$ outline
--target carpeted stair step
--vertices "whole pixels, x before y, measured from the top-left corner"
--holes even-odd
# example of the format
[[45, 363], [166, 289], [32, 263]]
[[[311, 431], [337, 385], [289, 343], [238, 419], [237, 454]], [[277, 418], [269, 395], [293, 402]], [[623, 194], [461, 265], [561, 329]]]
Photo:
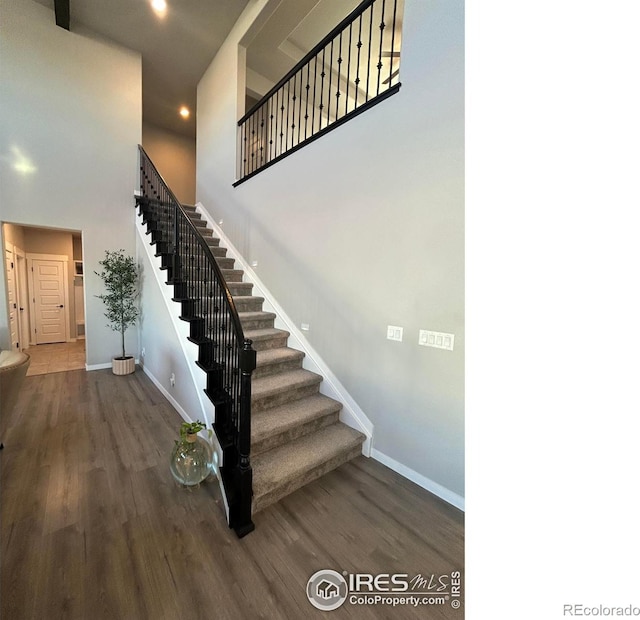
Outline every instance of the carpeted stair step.
[[277, 407], [290, 402], [313, 395], [318, 393], [322, 377], [312, 372], [302, 369], [297, 369], [257, 378], [252, 380], [252, 393], [251, 398], [252, 414], [256, 415], [272, 407]]
[[202, 220], [199, 215], [199, 214], [194, 215], [196, 216], [189, 216], [189, 218], [191, 222], [196, 228], [201, 229], [206, 229], [207, 225], [206, 221]]
[[293, 370], [301, 368], [305, 353], [288, 347], [281, 347], [279, 348], [261, 350], [257, 352], [257, 366], [252, 375], [253, 378], [263, 377], [281, 372]]
[[249, 282], [231, 282], [227, 281], [230, 292], [233, 297], [240, 296], [251, 296], [253, 284]]
[[361, 454], [364, 437], [361, 433], [339, 422], [297, 439], [287, 444], [259, 454], [252, 459], [254, 495], [252, 509], [254, 514], [299, 488]]
[[236, 308], [239, 313], [255, 311], [261, 311], [264, 300], [264, 297], [250, 296], [237, 296], [233, 298]]
[[220, 258], [224, 258], [226, 257], [227, 249], [225, 248], [214, 245], [209, 245], [209, 248], [216, 259], [217, 260]]
[[337, 422], [342, 405], [337, 401], [319, 394], [277, 407], [271, 408], [252, 417], [252, 439], [251, 452], [252, 457]]
[[213, 236], [213, 232], [208, 229], [200, 231], [205, 241], [209, 247], [218, 247], [220, 243], [220, 239]]
[[260, 329], [267, 328], [273, 328], [276, 316], [274, 313], [262, 311], [257, 311], [253, 312], [239, 312], [239, 316], [244, 330]]
[[222, 273], [225, 278], [226, 282], [242, 282], [244, 271], [237, 269], [221, 269]]
[[235, 260], [233, 258], [225, 257], [215, 257], [215, 259], [217, 263], [220, 267], [222, 269], [234, 269]]
[[262, 351], [266, 349], [272, 349], [285, 347], [290, 333], [287, 331], [274, 328], [264, 328], [262, 329], [243, 330], [245, 338], [252, 340], [254, 350], [258, 351]]

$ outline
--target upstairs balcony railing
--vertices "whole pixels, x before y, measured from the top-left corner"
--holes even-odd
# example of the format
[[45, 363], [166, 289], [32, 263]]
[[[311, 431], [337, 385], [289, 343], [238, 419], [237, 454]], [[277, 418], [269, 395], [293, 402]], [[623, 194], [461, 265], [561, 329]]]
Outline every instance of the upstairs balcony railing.
[[255, 105], [239, 121], [239, 156], [236, 186], [267, 167], [395, 93], [400, 89], [399, 75], [401, 35], [400, 22], [401, 0], [365, 0], [324, 38], [301, 60]]
[[181, 318], [190, 324], [189, 340], [198, 346], [198, 366], [207, 374], [207, 387], [205, 391], [215, 408], [214, 431], [223, 450], [222, 464], [219, 469], [228, 512], [229, 524], [240, 537], [255, 529], [251, 517], [252, 491], [252, 470], [250, 462], [251, 415], [251, 375], [256, 366], [256, 354], [250, 339], [246, 339], [234, 301], [222, 272], [209, 246], [158, 172], [143, 148], [139, 146], [140, 195], [136, 199], [153, 244], [167, 274], [167, 283], [174, 286], [174, 301], [181, 303]]

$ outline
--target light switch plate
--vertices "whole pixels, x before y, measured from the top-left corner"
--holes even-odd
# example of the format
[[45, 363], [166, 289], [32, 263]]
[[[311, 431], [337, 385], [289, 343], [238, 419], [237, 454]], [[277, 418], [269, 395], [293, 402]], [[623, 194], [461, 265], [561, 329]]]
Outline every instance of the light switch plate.
[[454, 334], [443, 333], [426, 330], [420, 330], [418, 343], [419, 345], [447, 350], [453, 350], [454, 346]]
[[387, 330], [387, 339], [401, 342], [403, 338], [403, 327], [388, 325]]

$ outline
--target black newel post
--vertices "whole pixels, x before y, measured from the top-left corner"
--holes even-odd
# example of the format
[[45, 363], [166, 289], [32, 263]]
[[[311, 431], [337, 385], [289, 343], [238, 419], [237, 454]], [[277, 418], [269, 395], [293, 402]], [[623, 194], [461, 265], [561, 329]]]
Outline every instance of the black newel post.
[[242, 537], [254, 530], [255, 526], [251, 519], [252, 491], [252, 471], [250, 463], [251, 423], [251, 375], [256, 366], [256, 352], [252, 347], [251, 339], [245, 339], [240, 356], [241, 384], [240, 401], [240, 408], [238, 426], [238, 462], [235, 473], [235, 487], [237, 494], [236, 514], [231, 525], [235, 530], [238, 537]]

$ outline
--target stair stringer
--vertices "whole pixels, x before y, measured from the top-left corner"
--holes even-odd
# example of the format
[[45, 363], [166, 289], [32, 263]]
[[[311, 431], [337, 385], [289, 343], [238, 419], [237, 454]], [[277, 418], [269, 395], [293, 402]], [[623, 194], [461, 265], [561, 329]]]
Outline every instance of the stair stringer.
[[364, 434], [366, 438], [362, 445], [362, 454], [367, 457], [371, 455], [374, 426], [370, 420], [328, 366], [291, 319], [278, 303], [273, 295], [237, 249], [221, 228], [209, 214], [201, 202], [196, 202], [196, 210], [208, 226], [220, 240], [220, 246], [227, 248], [227, 256], [235, 260], [243, 271], [247, 281], [253, 284], [253, 295], [264, 297], [263, 310], [276, 313], [275, 327], [286, 330], [290, 333], [289, 346], [305, 353], [302, 367], [322, 376], [323, 380], [320, 386], [320, 393], [340, 402], [343, 406], [340, 413], [340, 421]]
[[[136, 215], [136, 228], [140, 243], [149, 261], [153, 267], [153, 276], [164, 302], [169, 317], [174, 328], [189, 371], [200, 408], [199, 415], [193, 420], [182, 406], [173, 399], [154, 376], [143, 367], [145, 372], [159, 388], [186, 422], [193, 422], [197, 419], [203, 420], [206, 425], [207, 429], [213, 429], [213, 423], [215, 419], [215, 408], [213, 404], [206, 396], [204, 391], [206, 387], [206, 374], [195, 364], [198, 357], [198, 346], [188, 340], [189, 332], [189, 325], [180, 319], [180, 305], [172, 300], [172, 287], [163, 280], [164, 271], [160, 269], [161, 265], [161, 258], [155, 255], [142, 221], [142, 216]], [[201, 435], [212, 443], [215, 456], [212, 471], [218, 481], [224, 503], [227, 521], [229, 523], [229, 510], [222, 478], [218, 473], [218, 467], [223, 466], [223, 451], [213, 431], [211, 438], [203, 431]]]

